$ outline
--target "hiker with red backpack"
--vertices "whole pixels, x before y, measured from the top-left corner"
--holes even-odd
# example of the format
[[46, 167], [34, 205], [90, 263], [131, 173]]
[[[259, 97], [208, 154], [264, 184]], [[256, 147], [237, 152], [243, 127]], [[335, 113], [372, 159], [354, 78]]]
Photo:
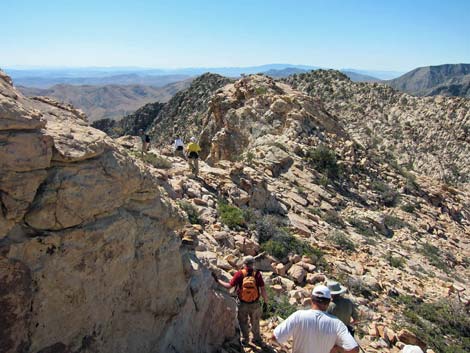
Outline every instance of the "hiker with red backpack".
[[268, 298], [262, 276], [260, 272], [254, 269], [254, 258], [251, 256], [246, 256], [243, 262], [244, 266], [243, 269], [236, 272], [230, 282], [226, 282], [216, 278], [218, 283], [228, 289], [236, 286], [238, 301], [238, 319], [242, 335], [242, 344], [247, 345], [249, 341], [249, 329], [248, 318], [251, 325], [251, 330], [253, 334], [253, 344], [262, 345], [263, 343], [260, 333], [260, 327], [261, 309], [259, 301], [261, 295], [266, 305], [268, 301]]

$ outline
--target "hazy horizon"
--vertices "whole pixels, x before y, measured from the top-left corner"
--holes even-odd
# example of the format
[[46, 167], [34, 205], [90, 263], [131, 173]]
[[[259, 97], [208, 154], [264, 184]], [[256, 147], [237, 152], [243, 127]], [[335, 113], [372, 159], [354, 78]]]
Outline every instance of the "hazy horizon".
[[[109, 70], [113, 69], [128, 70], [156, 70], [169, 71], [189, 69], [202, 69], [206, 68], [211, 69], [236, 68], [250, 68], [277, 65], [285, 67], [311, 67], [324, 69], [345, 70], [383, 71], [398, 72], [403, 70], [391, 68], [380, 70], [369, 70], [369, 68], [363, 67], [329, 67], [312, 64], [286, 63], [277, 63], [275, 62], [271, 63], [267, 63], [252, 65], [228, 66], [224, 65], [218, 66], [214, 65], [186, 66], [170, 66], [166, 67], [158, 66], [136, 66], [132, 65], [124, 66], [107, 65], [103, 66], [67, 66], [33, 65], [8, 65], [0, 66], [1, 69], [20, 70], [39, 70], [43, 69], [52, 70], [66, 70], [70, 69], [79, 70], [89, 70], [93, 69], [100, 70]], [[444, 64], [428, 65], [425, 66], [436, 66], [445, 64], [449, 64], [449, 63], [442, 63]], [[460, 63], [450, 63], [450, 64], [462, 64]]]

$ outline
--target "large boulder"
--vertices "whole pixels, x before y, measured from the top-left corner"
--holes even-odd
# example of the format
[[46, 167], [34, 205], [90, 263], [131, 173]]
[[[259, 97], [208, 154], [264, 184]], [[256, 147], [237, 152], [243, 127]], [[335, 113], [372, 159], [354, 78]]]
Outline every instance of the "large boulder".
[[2, 312], [0, 323], [0, 348], [4, 352], [214, 352], [226, 341], [236, 337], [236, 304], [224, 294], [213, 288], [214, 282], [208, 271], [189, 249], [182, 248], [178, 232], [184, 223], [180, 211], [166, 194], [172, 188], [150, 168], [128, 156], [124, 150], [103, 133], [90, 127], [81, 113], [73, 108], [45, 98], [34, 100], [25, 98], [11, 86], [11, 80], [0, 71], [0, 305]]

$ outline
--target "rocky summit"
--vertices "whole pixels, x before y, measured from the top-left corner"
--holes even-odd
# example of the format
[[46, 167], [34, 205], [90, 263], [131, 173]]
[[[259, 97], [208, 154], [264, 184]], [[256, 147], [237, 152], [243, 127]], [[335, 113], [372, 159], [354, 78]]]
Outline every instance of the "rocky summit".
[[[365, 352], [398, 352], [406, 345], [417, 345], [427, 352], [468, 352], [470, 289], [470, 194], [464, 183], [468, 181], [468, 141], [461, 131], [468, 122], [468, 100], [461, 98], [416, 98], [375, 83], [353, 83], [339, 72], [321, 71], [298, 75], [278, 81], [263, 75], [249, 75], [235, 81], [208, 74], [194, 80], [190, 88], [174, 96], [146, 127], [153, 140], [150, 152], [141, 156], [139, 137], [127, 135], [114, 139], [88, 126], [82, 114], [71, 107], [50, 100], [34, 101], [20, 96], [4, 75], [1, 88], [1, 182], [2, 212], [0, 298], [7, 320], [1, 323], [0, 343], [10, 352], [286, 352], [289, 346], [279, 347], [268, 340], [275, 326], [295, 310], [307, 307], [313, 286], [332, 278], [347, 286], [360, 314], [356, 338]], [[270, 299], [261, 324], [266, 345], [241, 347], [236, 326], [236, 307], [232, 293], [215, 284], [208, 271], [227, 280], [239, 269], [244, 255], [252, 255], [265, 280]], [[169, 144], [175, 135], [196, 136], [202, 147], [199, 178], [191, 177], [185, 159], [174, 156]]]

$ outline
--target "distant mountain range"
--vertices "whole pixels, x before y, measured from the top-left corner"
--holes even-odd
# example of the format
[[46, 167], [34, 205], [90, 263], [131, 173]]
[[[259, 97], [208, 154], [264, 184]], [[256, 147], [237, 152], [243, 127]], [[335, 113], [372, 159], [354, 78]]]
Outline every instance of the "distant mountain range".
[[406, 72], [400, 71], [393, 71], [371, 70], [360, 70], [349, 68], [344, 68], [340, 70], [340, 71], [344, 73], [346, 72], [359, 74], [373, 77], [377, 78], [381, 80], [390, 80], [398, 77], [404, 74]]
[[105, 118], [115, 119], [119, 119], [133, 112], [142, 106], [148, 103], [159, 102], [166, 102], [177, 92], [188, 87], [193, 79], [187, 79], [179, 82], [175, 82], [159, 88], [142, 85], [111, 85], [99, 86], [59, 84], [47, 89], [35, 88], [19, 86], [18, 89], [24, 94], [28, 96], [48, 96], [63, 102], [69, 103], [82, 110], [87, 114], [89, 121], [93, 121]]
[[[284, 78], [294, 74], [300, 74], [318, 69], [312, 66], [280, 64], [265, 65], [248, 67], [205, 68], [190, 68], [169, 70], [129, 68], [44, 69], [34, 70], [8, 70], [13, 77], [15, 83], [26, 96], [49, 96], [63, 102], [70, 103], [84, 111], [88, 115], [90, 122], [105, 118], [118, 119], [131, 113], [146, 104], [157, 102], [166, 102], [177, 92], [188, 87], [194, 76], [207, 72], [215, 72], [226, 77], [233, 77], [245, 74], [261, 73], [276, 78]], [[470, 64], [450, 64], [417, 68], [393, 80], [381, 81], [381, 78], [396, 74], [398, 72], [368, 71], [349, 69], [340, 70], [354, 82], [382, 82], [398, 90], [417, 96], [440, 95], [470, 97]], [[32, 87], [23, 87], [28, 84]]]
[[470, 64], [445, 64], [447, 65], [431, 66], [418, 68], [407, 73], [395, 79], [385, 82], [395, 89], [417, 96], [428, 96], [437, 95], [470, 97]]
[[[223, 76], [236, 78], [243, 74], [265, 73], [274, 77], [285, 77], [293, 73], [298, 73], [321, 69], [317, 66], [282, 64], [269, 64], [264, 65], [245, 67], [210, 67], [196, 68], [162, 69], [135, 68], [131, 67], [123, 68], [47, 68], [25, 69], [9, 69], [5, 70], [13, 79], [16, 85], [41, 88], [48, 88], [57, 84], [86, 85], [106, 85], [111, 84], [128, 85], [135, 84], [159, 87], [191, 77], [199, 76], [207, 72], [218, 74]], [[370, 81], [374, 79], [389, 79], [397, 77], [403, 73], [388, 71], [373, 71], [349, 69], [340, 70], [347, 73], [354, 81]], [[357, 76], [353, 74], [367, 75], [371, 78]]]
[[263, 72], [263, 74], [270, 76], [274, 78], [282, 78], [287, 77], [294, 74], [298, 74], [306, 72], [310, 70], [301, 69], [296, 67], [285, 67], [287, 68], [279, 69], [271, 69], [267, 71]]

